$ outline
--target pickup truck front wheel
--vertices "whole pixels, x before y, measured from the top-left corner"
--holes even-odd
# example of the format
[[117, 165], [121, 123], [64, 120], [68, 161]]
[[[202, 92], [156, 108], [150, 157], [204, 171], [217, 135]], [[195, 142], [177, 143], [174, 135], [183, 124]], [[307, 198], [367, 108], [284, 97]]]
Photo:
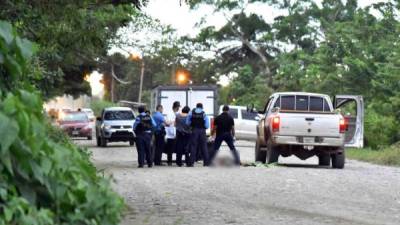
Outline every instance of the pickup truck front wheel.
[[258, 140], [256, 141], [255, 152], [255, 161], [258, 162], [266, 163], [267, 153], [266, 151], [262, 151], [261, 148], [261, 147]]
[[267, 149], [267, 164], [274, 163], [278, 162], [279, 155], [280, 155], [278, 147], [273, 145], [270, 140], [269, 142], [268, 140]]
[[344, 168], [345, 162], [345, 153], [346, 152], [342, 151], [331, 155], [332, 165], [333, 168], [342, 169]]

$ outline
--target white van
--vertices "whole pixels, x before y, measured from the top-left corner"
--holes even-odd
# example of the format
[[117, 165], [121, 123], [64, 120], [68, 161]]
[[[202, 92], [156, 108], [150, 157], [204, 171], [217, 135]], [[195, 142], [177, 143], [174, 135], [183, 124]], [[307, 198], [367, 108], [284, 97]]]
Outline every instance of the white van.
[[[258, 123], [259, 117], [257, 113], [258, 112], [248, 112], [246, 107], [242, 106], [233, 106], [229, 105], [230, 110], [229, 111], [230, 115], [234, 118], [236, 139], [239, 140], [244, 140], [255, 141], [257, 138], [257, 134], [256, 130]], [[223, 106], [220, 106], [219, 111], [219, 113], [222, 113], [222, 110]]]

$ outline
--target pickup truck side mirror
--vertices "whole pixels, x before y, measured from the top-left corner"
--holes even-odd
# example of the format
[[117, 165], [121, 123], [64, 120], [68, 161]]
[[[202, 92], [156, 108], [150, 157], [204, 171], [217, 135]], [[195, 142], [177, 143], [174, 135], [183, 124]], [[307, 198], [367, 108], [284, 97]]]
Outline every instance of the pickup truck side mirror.
[[260, 115], [259, 117], [258, 115], [254, 117], [254, 120], [259, 121], [261, 120]]
[[279, 107], [276, 107], [272, 108], [271, 112], [275, 113], [276, 112], [280, 110], [280, 108]]
[[100, 117], [96, 117], [96, 121], [102, 122], [100, 121], [102, 121], [102, 118]]

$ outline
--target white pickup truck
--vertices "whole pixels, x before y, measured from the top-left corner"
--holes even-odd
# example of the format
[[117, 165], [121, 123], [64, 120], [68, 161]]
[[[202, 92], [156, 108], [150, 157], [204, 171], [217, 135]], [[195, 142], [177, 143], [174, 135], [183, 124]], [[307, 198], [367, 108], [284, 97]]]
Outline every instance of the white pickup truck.
[[345, 154], [344, 147], [355, 147], [359, 148], [363, 147], [363, 98], [360, 96], [345, 95], [335, 96], [333, 105], [329, 96], [321, 94], [298, 92], [283, 92], [273, 94], [268, 100], [263, 111], [259, 111], [260, 119], [257, 129], [257, 138], [255, 150], [255, 160], [263, 162], [272, 163], [277, 162], [280, 155], [286, 157], [294, 155], [304, 160], [315, 155], [319, 157], [319, 165], [328, 166], [332, 163], [332, 168], [344, 168], [345, 162]]

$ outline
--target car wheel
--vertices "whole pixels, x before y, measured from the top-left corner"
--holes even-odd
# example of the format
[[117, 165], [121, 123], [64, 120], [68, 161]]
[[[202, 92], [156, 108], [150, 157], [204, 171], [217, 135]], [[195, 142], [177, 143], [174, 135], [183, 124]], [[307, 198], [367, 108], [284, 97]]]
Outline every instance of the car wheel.
[[133, 139], [129, 141], [129, 145], [132, 146], [134, 146], [135, 143]]
[[267, 160], [266, 160], [268, 164], [273, 163], [274, 163], [278, 162], [279, 154], [280, 156], [279, 149], [270, 142], [272, 141], [268, 141], [267, 148]]
[[267, 153], [266, 151], [262, 151], [261, 148], [261, 147], [258, 140], [256, 141], [255, 152], [255, 161], [258, 162], [266, 163]]
[[331, 155], [332, 163], [332, 167], [335, 168], [339, 169], [343, 169], [345, 164], [345, 153], [346, 152], [342, 151], [335, 154], [333, 154]]
[[101, 146], [101, 142], [100, 137], [97, 137], [96, 140], [98, 148], [99, 147]]
[[322, 166], [330, 166], [330, 164], [331, 158], [329, 154], [322, 154], [318, 156], [319, 161], [319, 165]]
[[101, 140], [101, 147], [107, 147], [107, 139], [103, 138], [99, 139]]
[[87, 138], [88, 140], [92, 140], [92, 136], [88, 136]]

